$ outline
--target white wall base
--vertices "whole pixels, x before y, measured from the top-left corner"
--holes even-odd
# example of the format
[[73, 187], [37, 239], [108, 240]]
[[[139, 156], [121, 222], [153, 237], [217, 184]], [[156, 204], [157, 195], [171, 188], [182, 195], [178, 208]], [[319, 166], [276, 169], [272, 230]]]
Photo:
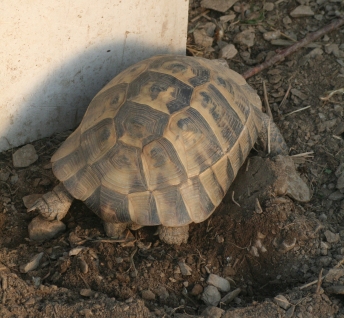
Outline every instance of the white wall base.
[[2, 43], [0, 50], [0, 97], [0, 152], [67, 129], [74, 128], [80, 121], [91, 99], [111, 78], [133, 63], [159, 53], [170, 53], [185, 54], [188, 7], [188, 0], [73, 0], [37, 0], [33, 1], [14, 0], [0, 2], [0, 9], [2, 18], [0, 32]]

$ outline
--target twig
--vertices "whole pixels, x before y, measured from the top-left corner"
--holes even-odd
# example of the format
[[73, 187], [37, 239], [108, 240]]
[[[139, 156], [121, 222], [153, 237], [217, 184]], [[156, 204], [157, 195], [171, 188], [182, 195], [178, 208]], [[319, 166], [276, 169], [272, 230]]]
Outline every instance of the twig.
[[241, 75], [246, 79], [247, 79], [278, 62], [283, 60], [284, 58], [293, 53], [299, 49], [321, 37], [321, 36], [338, 28], [344, 24], [344, 19], [338, 19], [329, 24], [323, 28], [315, 32], [308, 34], [305, 38], [280, 52], [267, 61], [255, 67], [250, 69]]
[[264, 98], [266, 109], [266, 111], [270, 118], [274, 118], [272, 116], [271, 110], [269, 104], [267, 93], [265, 81], [263, 81]]
[[241, 207], [239, 203], [235, 201], [234, 196], [234, 190], [232, 193], [232, 198], [233, 204], [234, 202], [237, 206]]
[[318, 282], [316, 290], [316, 294], [319, 294], [320, 293], [320, 289], [322, 281], [322, 276], [323, 268], [322, 268], [319, 274], [318, 278]]
[[286, 93], [279, 106], [279, 108], [280, 108], [284, 105], [287, 98], [291, 89], [291, 85], [290, 83]]
[[290, 115], [294, 113], [302, 111], [311, 107], [310, 105], [305, 107], [304, 107], [291, 112], [284, 115], [285, 117]]
[[206, 10], [192, 19], [191, 20], [190, 22], [194, 22], [208, 13], [209, 13], [210, 10], [208, 9]]

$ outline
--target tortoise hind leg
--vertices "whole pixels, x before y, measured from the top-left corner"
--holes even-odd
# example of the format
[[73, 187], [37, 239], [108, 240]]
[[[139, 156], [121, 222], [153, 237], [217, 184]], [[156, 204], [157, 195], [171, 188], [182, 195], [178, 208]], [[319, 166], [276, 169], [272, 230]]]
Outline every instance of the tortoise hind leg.
[[259, 140], [265, 150], [268, 150], [268, 144], [270, 141], [270, 152], [272, 156], [279, 155], [287, 155], [289, 151], [288, 152], [288, 147], [279, 129], [273, 121], [267, 114], [261, 113], [261, 118], [263, 125], [258, 137]]
[[123, 238], [126, 230], [127, 229], [129, 224], [127, 223], [117, 223], [105, 222], [104, 220], [104, 229], [106, 233], [107, 236], [110, 237], [117, 239]]
[[161, 225], [160, 225], [158, 229], [159, 236], [160, 240], [161, 240], [168, 244], [175, 244], [179, 245], [183, 243], [187, 243], [188, 238], [189, 234], [188, 232], [189, 230], [189, 225], [182, 226], [176, 227], [168, 227]]

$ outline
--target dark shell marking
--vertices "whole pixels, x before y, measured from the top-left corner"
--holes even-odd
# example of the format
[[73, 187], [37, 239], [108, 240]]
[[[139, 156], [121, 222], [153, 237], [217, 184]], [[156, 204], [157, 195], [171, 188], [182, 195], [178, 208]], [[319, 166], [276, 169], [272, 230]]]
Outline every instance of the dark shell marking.
[[132, 222], [143, 225], [181, 226], [193, 222], [200, 222], [208, 218], [221, 201], [256, 140], [261, 129], [261, 104], [257, 95], [238, 74], [210, 60], [180, 56], [156, 56], [134, 65], [117, 76], [97, 94], [90, 104], [78, 129], [69, 137], [52, 158], [54, 173], [74, 197], [81, 200], [100, 217], [107, 222]]

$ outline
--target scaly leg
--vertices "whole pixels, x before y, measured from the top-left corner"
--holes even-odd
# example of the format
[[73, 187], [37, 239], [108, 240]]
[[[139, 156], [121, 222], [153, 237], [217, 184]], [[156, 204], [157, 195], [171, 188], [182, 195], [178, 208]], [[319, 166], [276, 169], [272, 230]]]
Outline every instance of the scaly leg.
[[189, 235], [188, 230], [189, 232], [189, 225], [182, 226], [176, 227], [168, 227], [160, 225], [158, 231], [160, 240], [161, 240], [168, 244], [175, 244], [179, 245], [183, 243], [187, 243], [187, 242]]

